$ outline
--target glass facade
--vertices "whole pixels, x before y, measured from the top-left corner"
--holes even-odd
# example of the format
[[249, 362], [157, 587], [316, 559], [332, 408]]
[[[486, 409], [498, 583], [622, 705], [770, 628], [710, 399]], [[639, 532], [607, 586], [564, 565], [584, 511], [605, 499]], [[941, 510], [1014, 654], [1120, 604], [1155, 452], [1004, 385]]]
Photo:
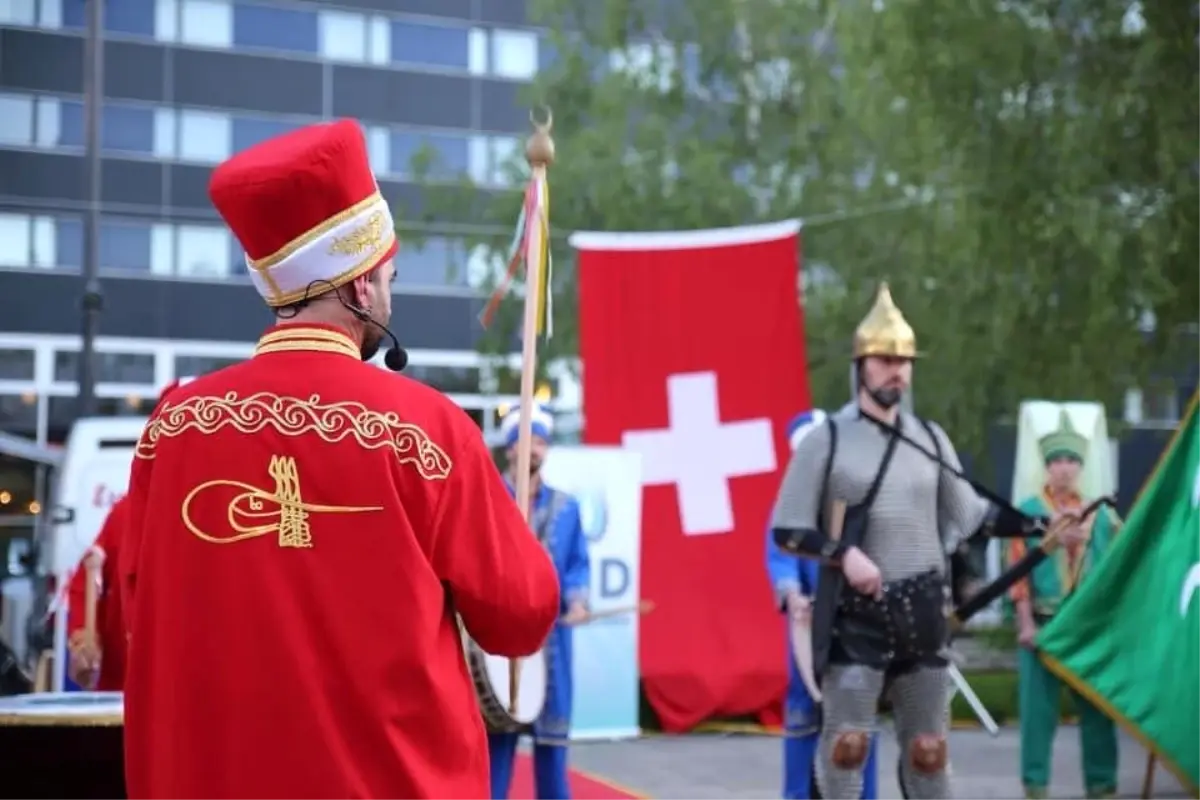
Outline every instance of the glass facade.
[[[78, 337], [0, 333], [0, 431], [46, 443], [61, 444], [77, 415]], [[178, 377], [196, 377], [240, 362], [252, 354], [253, 344], [206, 343], [99, 338], [96, 353], [98, 412], [99, 416], [138, 416], [150, 413], [162, 388]], [[444, 392], [475, 418], [488, 436], [494, 434], [497, 407], [515, 402], [513, 395], [486, 395], [482, 387], [488, 386], [489, 367], [478, 353], [410, 349], [405, 375]], [[382, 354], [375, 360], [382, 364]]]
[[[208, 179], [201, 173], [234, 154], [288, 130], [339, 116], [355, 116], [365, 128], [373, 169], [387, 185], [469, 180], [483, 188], [505, 188], [522, 179], [520, 147], [527, 128], [526, 109], [485, 100], [487, 95], [514, 97], [503, 85], [528, 83], [546, 61], [546, 33], [474, 19], [336, 8], [279, 0], [106, 0], [104, 17], [109, 65], [100, 122], [107, 191], [122, 197], [103, 206], [98, 249], [102, 273], [205, 280], [246, 279], [242, 253], [206, 203], [195, 212], [175, 199], [182, 185], [197, 195]], [[0, 268], [79, 271], [83, 261], [81, 176], [54, 190], [47, 181], [7, 187], [0, 205]], [[47, 154], [82, 157], [85, 149], [85, 112], [78, 69], [57, 79], [28, 81], [14, 72], [0, 73], [0, 150], [13, 150], [18, 173], [33, 175], [35, 160]], [[405, 248], [396, 291], [451, 288], [471, 294], [463, 242], [443, 232], [452, 221], [420, 219], [432, 230], [402, 236], [421, 245]], [[0, 0], [0, 32], [54, 34], [31, 42], [78, 49], [87, 23], [85, 0]], [[197, 73], [195, 65], [262, 57], [285, 77], [271, 86], [240, 89], [237, 81]], [[136, 83], [144, 66], [118, 63], [136, 41], [171, 45], [165, 53], [140, 47], [136, 56], [172, 62], [162, 81], [144, 81], [131, 91], [122, 81]], [[145, 180], [117, 186], [108, 165], [139, 163]], [[368, 72], [390, 81], [383, 91], [361, 89], [362, 99], [340, 100], [372, 81]], [[403, 109], [436, 105], [443, 110], [415, 115]], [[296, 94], [293, 100], [273, 102], [275, 92]], [[318, 85], [313, 85], [313, 64], [323, 65]], [[163, 165], [162, 173], [146, 172], [147, 164]], [[36, 206], [19, 202], [23, 195], [37, 198]]]

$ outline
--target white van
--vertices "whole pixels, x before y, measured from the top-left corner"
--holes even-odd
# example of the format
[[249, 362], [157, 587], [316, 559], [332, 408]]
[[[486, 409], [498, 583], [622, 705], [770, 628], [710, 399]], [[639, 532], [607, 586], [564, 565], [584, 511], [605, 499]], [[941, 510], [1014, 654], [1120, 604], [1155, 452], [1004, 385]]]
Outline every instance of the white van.
[[55, 481], [52, 505], [50, 511], [51, 529], [42, 554], [42, 570], [54, 579], [48, 583], [52, 592], [49, 608], [56, 612], [54, 622], [54, 691], [63, 691], [67, 618], [66, 597], [70, 576], [88, 549], [96, 540], [111, 508], [127, 491], [136, 446], [147, 421], [144, 417], [128, 418], [81, 418], [72, 427], [65, 445], [62, 464]]

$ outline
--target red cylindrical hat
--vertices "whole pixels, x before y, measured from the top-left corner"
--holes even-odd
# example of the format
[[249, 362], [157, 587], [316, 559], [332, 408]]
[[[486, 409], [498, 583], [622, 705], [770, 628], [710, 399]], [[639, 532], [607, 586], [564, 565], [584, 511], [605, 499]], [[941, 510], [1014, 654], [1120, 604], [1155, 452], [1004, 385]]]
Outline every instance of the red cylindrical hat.
[[359, 125], [350, 119], [310, 126], [264, 141], [237, 154], [214, 169], [209, 185], [209, 197], [246, 252], [248, 269], [258, 291], [271, 307], [285, 306], [330, 290], [373, 270], [395, 254], [398, 245], [392, 215], [371, 171], [365, 140]]

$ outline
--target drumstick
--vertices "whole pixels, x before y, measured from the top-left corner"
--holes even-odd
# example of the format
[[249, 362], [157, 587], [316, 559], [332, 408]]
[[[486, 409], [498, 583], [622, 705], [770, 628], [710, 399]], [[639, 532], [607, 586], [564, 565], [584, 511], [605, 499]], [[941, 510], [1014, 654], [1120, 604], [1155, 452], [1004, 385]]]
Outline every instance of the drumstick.
[[600, 619], [632, 613], [645, 614], [655, 609], [654, 601], [645, 600], [638, 603], [590, 613], [581, 619], [568, 621], [564, 620], [561, 624], [570, 627], [587, 624]]
[[105, 557], [103, 550], [93, 547], [89, 551], [85, 559], [86, 578], [85, 591], [85, 628], [86, 636], [93, 645], [97, 640], [96, 623], [98, 596], [102, 582], [102, 568]]

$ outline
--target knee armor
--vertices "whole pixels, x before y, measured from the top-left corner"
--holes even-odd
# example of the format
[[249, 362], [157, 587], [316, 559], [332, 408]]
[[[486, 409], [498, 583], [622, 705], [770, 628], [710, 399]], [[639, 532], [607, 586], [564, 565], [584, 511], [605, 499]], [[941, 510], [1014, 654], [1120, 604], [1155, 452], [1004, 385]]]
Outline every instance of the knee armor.
[[948, 760], [948, 745], [945, 737], [933, 734], [922, 734], [915, 737], [910, 744], [909, 751], [909, 759], [910, 765], [914, 771], [920, 774], [930, 775], [943, 772], [946, 768]]

